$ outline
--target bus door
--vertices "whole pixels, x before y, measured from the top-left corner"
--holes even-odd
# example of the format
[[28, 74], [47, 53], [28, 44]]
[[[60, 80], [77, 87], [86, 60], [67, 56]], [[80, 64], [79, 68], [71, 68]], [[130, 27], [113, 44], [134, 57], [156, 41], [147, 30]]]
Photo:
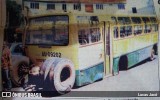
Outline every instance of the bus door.
[[110, 26], [108, 22], [105, 22], [104, 25], [104, 58], [105, 62], [104, 60], [105, 64], [105, 76], [109, 76], [111, 73], [111, 61], [110, 56], [111, 52], [110, 49], [111, 51], [110, 46]]

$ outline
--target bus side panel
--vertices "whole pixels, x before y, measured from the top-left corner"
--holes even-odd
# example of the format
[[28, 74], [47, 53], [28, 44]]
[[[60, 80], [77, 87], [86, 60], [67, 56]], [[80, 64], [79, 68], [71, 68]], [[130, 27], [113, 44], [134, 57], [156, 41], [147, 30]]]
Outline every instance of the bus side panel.
[[103, 78], [104, 68], [104, 63], [103, 62], [96, 65], [86, 69], [82, 70], [77, 70], [76, 73], [77, 77], [76, 75], [76, 86], [80, 86], [92, 83], [98, 80]]
[[119, 66], [118, 68], [119, 64], [118, 66], [119, 61], [119, 57], [115, 58], [113, 58], [113, 75], [115, 75], [119, 73]]
[[153, 46], [150, 46], [143, 49], [141, 49], [139, 50], [134, 52], [127, 55], [128, 59], [128, 68], [130, 68], [134, 65], [150, 57], [151, 51], [151, 50]]
[[97, 80], [103, 78], [104, 68], [103, 50], [103, 44], [101, 41], [100, 43], [89, 45], [82, 47], [84, 46], [79, 47], [78, 53], [79, 67], [79, 69], [75, 72], [77, 72], [76, 83], [79, 87], [80, 86], [87, 84], [92, 83]]
[[139, 55], [138, 51], [137, 51], [130, 53], [127, 55], [128, 59], [128, 66], [132, 66], [136, 64], [139, 60], [139, 58], [138, 60]]
[[148, 34], [137, 36], [136, 36], [132, 38], [126, 38], [118, 40], [114, 40], [113, 43], [113, 48], [114, 52], [113, 50], [113, 55], [114, 57], [118, 57], [122, 55], [130, 53], [143, 48], [150, 46], [156, 43], [157, 43], [157, 36], [158, 38], [157, 34], [153, 34], [149, 33]]
[[[128, 62], [125, 63], [128, 63], [128, 68], [130, 68], [134, 65], [150, 57], [151, 52], [153, 45], [148, 47], [132, 52], [124, 55], [126, 55], [128, 59]], [[113, 69], [113, 73], [114, 75], [118, 73], [119, 69], [119, 64], [118, 66], [120, 58], [121, 57], [115, 57], [117, 58], [113, 58], [113, 64], [114, 62]]]

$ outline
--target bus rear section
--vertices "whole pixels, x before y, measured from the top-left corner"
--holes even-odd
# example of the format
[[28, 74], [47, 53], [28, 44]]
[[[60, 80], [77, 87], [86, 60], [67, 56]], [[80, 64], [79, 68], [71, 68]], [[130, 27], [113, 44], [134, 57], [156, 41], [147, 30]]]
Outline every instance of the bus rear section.
[[118, 24], [112, 26], [113, 44], [113, 66], [114, 74], [116, 74], [121, 70], [125, 70], [131, 68], [132, 68], [132, 66], [148, 58], [149, 58], [152, 60], [154, 59], [154, 55], [157, 54], [158, 35], [158, 24], [155, 16], [135, 16], [125, 17], [119, 16], [117, 17], [113, 17], [115, 21], [116, 19], [118, 23]]

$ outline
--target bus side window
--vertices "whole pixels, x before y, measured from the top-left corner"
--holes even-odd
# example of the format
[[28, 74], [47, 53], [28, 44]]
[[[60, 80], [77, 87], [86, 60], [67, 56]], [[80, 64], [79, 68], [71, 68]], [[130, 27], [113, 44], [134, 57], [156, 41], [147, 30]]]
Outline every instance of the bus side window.
[[120, 36], [121, 38], [125, 37], [125, 26], [121, 26], [120, 29]]
[[86, 32], [88, 31], [84, 30], [79, 30], [78, 35], [78, 37], [80, 45], [84, 45], [89, 43], [89, 42]]
[[132, 35], [132, 26], [126, 26], [125, 29], [125, 35], [128, 36]]
[[119, 37], [118, 34], [118, 27], [115, 27], [113, 28], [114, 38], [118, 38]]
[[132, 36], [132, 26], [121, 26], [120, 29], [120, 36], [121, 38], [130, 36], [131, 34]]
[[148, 24], [147, 31], [149, 33], [150, 33], [152, 29], [150, 24], [149, 26]]
[[100, 41], [101, 33], [100, 34], [100, 29], [98, 28], [92, 28], [90, 29], [91, 41], [92, 43]]
[[152, 26], [152, 32], [157, 32], [158, 30], [158, 26], [159, 25], [155, 24], [150, 25]]
[[100, 29], [98, 28], [91, 28], [89, 29], [85, 29], [79, 30], [78, 35], [80, 45], [85, 45], [90, 43], [99, 42], [101, 40], [101, 36]]
[[151, 31], [151, 25], [145, 24], [144, 27], [144, 33], [150, 33]]
[[142, 33], [142, 26], [141, 25], [137, 25], [135, 26], [134, 27], [134, 35], [137, 35]]

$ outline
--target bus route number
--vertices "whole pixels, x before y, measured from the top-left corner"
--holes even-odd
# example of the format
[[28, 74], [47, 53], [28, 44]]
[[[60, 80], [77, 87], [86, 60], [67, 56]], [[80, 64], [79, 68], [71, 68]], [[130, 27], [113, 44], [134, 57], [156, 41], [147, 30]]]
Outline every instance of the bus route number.
[[48, 57], [46, 56], [51, 57], [57, 57], [61, 58], [61, 53], [57, 52], [42, 52], [42, 56], [44, 57]]

